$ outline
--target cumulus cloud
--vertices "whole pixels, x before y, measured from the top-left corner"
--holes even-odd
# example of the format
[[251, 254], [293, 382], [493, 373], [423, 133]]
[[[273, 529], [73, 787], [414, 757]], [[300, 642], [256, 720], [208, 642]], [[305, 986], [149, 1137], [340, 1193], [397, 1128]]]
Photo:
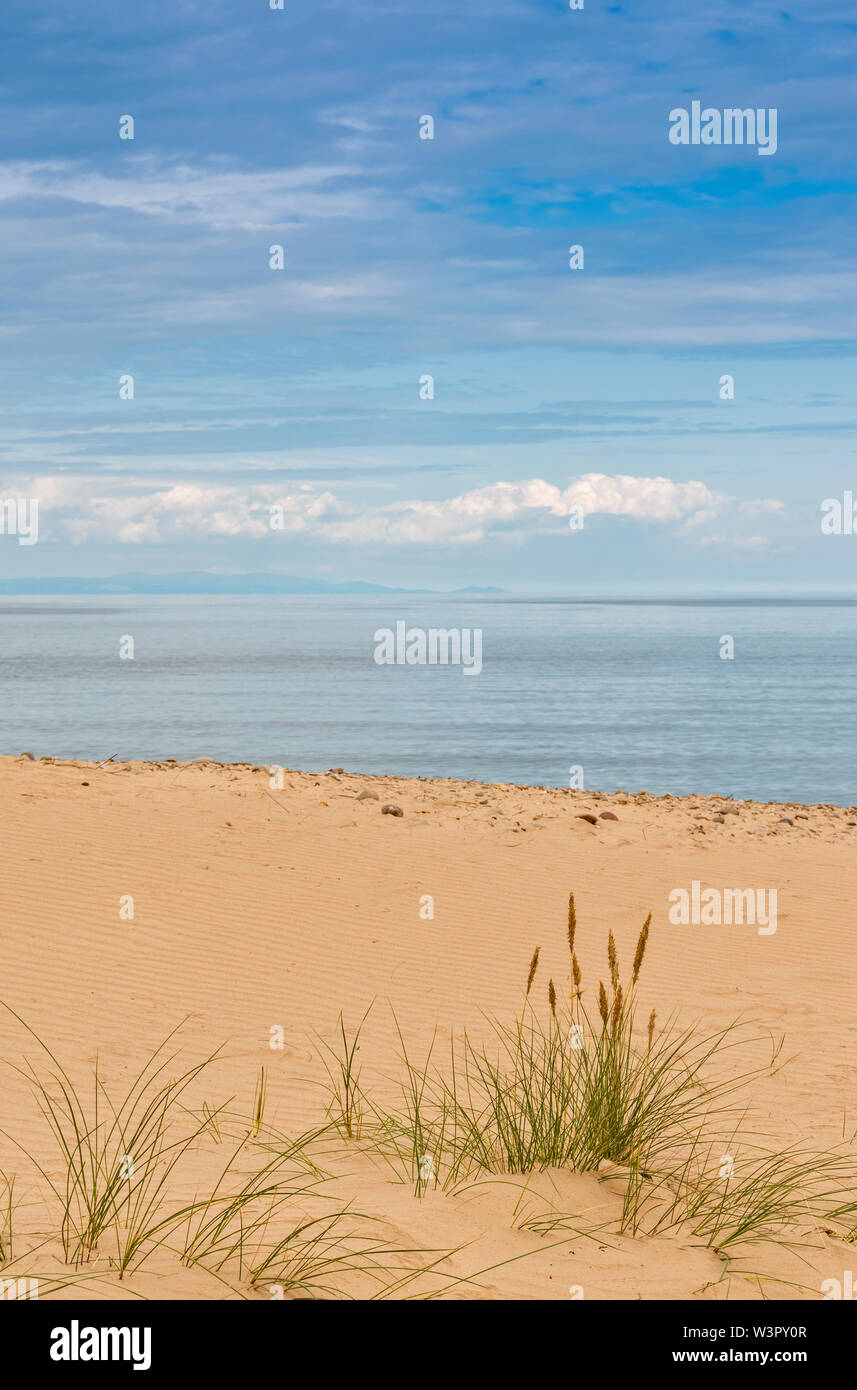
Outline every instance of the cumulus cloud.
[[[6, 494], [39, 498], [43, 538], [69, 540], [80, 544], [110, 541], [128, 544], [161, 543], [190, 538], [264, 538], [279, 533], [309, 535], [320, 541], [358, 545], [444, 547], [469, 545], [510, 530], [531, 533], [557, 528], [578, 511], [583, 517], [601, 515], [674, 526], [703, 540], [707, 528], [731, 510], [738, 517], [743, 506], [695, 481], [679, 483], [668, 478], [590, 473], [573, 479], [565, 489], [539, 478], [491, 484], [440, 500], [408, 500], [375, 507], [351, 503], [307, 483], [284, 493], [281, 484], [228, 485], [189, 483], [159, 486], [139, 480], [115, 479], [94, 492], [92, 477], [65, 475], [7, 481]], [[781, 503], [762, 498], [751, 509], [757, 514], [778, 509]]]
[[66, 539], [79, 544], [106, 541], [125, 543], [160, 543], [193, 537], [262, 538], [273, 532], [304, 533], [316, 528], [324, 518], [344, 509], [331, 492], [302, 487], [286, 495], [278, 485], [261, 485], [244, 488], [189, 483], [147, 490], [143, 485], [114, 484], [114, 491], [92, 494], [92, 479], [63, 476], [31, 480], [5, 492], [34, 497], [39, 500], [41, 529], [46, 539]]
[[633, 517], [643, 521], [680, 521], [702, 508], [714, 506], [719, 499], [702, 482], [676, 483], [666, 478], [637, 478], [626, 475], [609, 476], [593, 473], [577, 478], [564, 490], [539, 478], [518, 482], [500, 482], [441, 501], [406, 501], [327, 525], [327, 533], [339, 539], [363, 542], [385, 542], [393, 544], [460, 544], [482, 540], [491, 531], [513, 525], [544, 522], [554, 518], [568, 518], [577, 507], [584, 516], [599, 514]]

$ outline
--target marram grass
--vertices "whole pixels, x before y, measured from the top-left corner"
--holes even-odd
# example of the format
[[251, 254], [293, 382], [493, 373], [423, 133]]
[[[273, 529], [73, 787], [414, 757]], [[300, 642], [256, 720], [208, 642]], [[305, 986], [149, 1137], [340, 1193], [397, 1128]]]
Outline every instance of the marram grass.
[[[432, 1186], [452, 1190], [482, 1174], [525, 1174], [552, 1168], [583, 1172], [607, 1169], [625, 1184], [620, 1234], [683, 1227], [719, 1250], [767, 1238], [807, 1223], [853, 1238], [857, 1216], [857, 1156], [850, 1145], [823, 1152], [765, 1147], [746, 1125], [753, 1083], [781, 1068], [781, 1043], [738, 1022], [713, 1030], [679, 1024], [674, 1016], [661, 1025], [655, 1010], [638, 1010], [637, 995], [649, 938], [651, 915], [643, 923], [626, 984], [612, 931], [607, 940], [607, 984], [599, 982], [594, 1013], [587, 1008], [578, 953], [578, 922], [573, 893], [568, 904], [569, 981], [566, 990], [547, 980], [543, 1006], [538, 985], [539, 947], [531, 955], [520, 1014], [512, 1023], [486, 1018], [488, 1040], [476, 1041], [467, 1029], [452, 1038], [444, 1064], [435, 1062], [436, 1034], [422, 1063], [414, 1061], [397, 1021], [402, 1079], [399, 1101], [391, 1106], [374, 1104], [354, 1076], [353, 1063], [363, 1023], [350, 1039], [342, 1026], [341, 1072], [351, 1074], [350, 1109], [361, 1114], [365, 1141], [422, 1195]], [[766, 1063], [740, 1063], [741, 1054], [762, 1043], [771, 1049]], [[731, 1176], [724, 1176], [724, 1154], [732, 1156]]]
[[[51, 1195], [46, 1209], [56, 1212], [56, 1230], [17, 1253], [13, 1225], [17, 1209], [14, 1178], [0, 1172], [0, 1279], [37, 1279], [41, 1298], [74, 1286], [119, 1287], [158, 1251], [212, 1275], [229, 1293], [240, 1298], [267, 1294], [274, 1283], [279, 1297], [352, 1297], [356, 1289], [369, 1298], [384, 1297], [436, 1268], [437, 1252], [409, 1251], [378, 1237], [377, 1230], [334, 1195], [319, 1189], [326, 1176], [312, 1154], [329, 1131], [327, 1123], [292, 1140], [265, 1124], [266, 1076], [261, 1068], [249, 1117], [205, 1102], [198, 1114], [184, 1104], [186, 1092], [218, 1056], [217, 1051], [193, 1067], [176, 1067], [177, 1054], [168, 1048], [176, 1029], [158, 1046], [132, 1080], [115, 1095], [97, 1062], [89, 1089], [80, 1089], [60, 1061], [18, 1014], [14, 1015], [49, 1060], [43, 1071], [30, 1064], [13, 1068], [29, 1082], [53, 1152], [28, 1151], [5, 1130], [0, 1132], [27, 1156]], [[184, 1162], [205, 1144], [230, 1150], [214, 1182], [188, 1202], [175, 1200]], [[56, 1240], [69, 1272], [33, 1268]]]
[[[230, 1101], [196, 1110], [185, 1104], [189, 1090], [219, 1056], [219, 1050], [192, 1067], [177, 1066], [178, 1053], [169, 1051], [174, 1029], [127, 1084], [115, 1095], [97, 1062], [90, 1087], [82, 1091], [56, 1056], [20, 1016], [9, 1010], [49, 1060], [43, 1071], [29, 1063], [13, 1069], [29, 1082], [50, 1142], [48, 1152], [27, 1150], [5, 1129], [0, 1134], [26, 1155], [48, 1189], [49, 1201], [37, 1204], [50, 1229], [18, 1237], [15, 1224], [20, 1210], [14, 1177], [0, 1171], [0, 1280], [38, 1284], [38, 1297], [50, 1297], [72, 1287], [141, 1296], [132, 1279], [156, 1253], [184, 1267], [204, 1271], [225, 1295], [240, 1298], [436, 1298], [457, 1285], [474, 1283], [484, 1271], [453, 1277], [441, 1267], [457, 1251], [410, 1248], [385, 1234], [383, 1219], [358, 1212], [338, 1196], [335, 1182], [316, 1160], [335, 1133], [329, 1122], [291, 1139], [265, 1120], [267, 1085], [265, 1067], [260, 1069], [249, 1115], [232, 1109]], [[174, 1195], [189, 1186], [185, 1165], [206, 1147], [213, 1154], [226, 1150], [218, 1175], [188, 1201]], [[346, 1072], [344, 1125], [359, 1133], [349, 1096], [356, 1093]], [[67, 1268], [41, 1267], [56, 1245]]]
[[[656, 1011], [637, 1007], [652, 917], [643, 923], [627, 977], [612, 932], [606, 941], [606, 973], [587, 1008], [575, 899], [570, 894], [567, 919], [568, 979], [543, 977], [538, 946], [528, 961], [520, 1010], [509, 1020], [487, 1018], [479, 1041], [467, 1029], [452, 1037], [441, 1058], [436, 1030], [422, 1060], [415, 1059], [398, 1024], [400, 1096], [390, 1107], [376, 1103], [363, 1086], [359, 1053], [369, 1009], [351, 1033], [340, 1014], [336, 1044], [322, 1043], [331, 1097], [326, 1121], [294, 1139], [266, 1120], [267, 1069], [259, 1070], [249, 1115], [223, 1105], [187, 1104], [220, 1049], [191, 1067], [179, 1065], [171, 1032], [118, 1093], [108, 1084], [97, 1062], [89, 1089], [80, 1090], [53, 1052], [17, 1014], [13, 1014], [47, 1059], [41, 1070], [29, 1063], [13, 1068], [28, 1081], [51, 1143], [50, 1151], [29, 1152], [7, 1131], [0, 1132], [27, 1155], [49, 1191], [57, 1228], [36, 1244], [19, 1233], [21, 1206], [15, 1176], [0, 1171], [0, 1278], [24, 1277], [56, 1238], [67, 1268], [40, 1273], [40, 1297], [77, 1285], [102, 1287], [131, 1278], [154, 1254], [206, 1272], [232, 1297], [345, 1298], [436, 1298], [464, 1283], [477, 1287], [479, 1275], [452, 1277], [442, 1267], [453, 1252], [411, 1249], [385, 1238], [383, 1222], [336, 1198], [336, 1183], [317, 1161], [334, 1138], [382, 1156], [398, 1181], [411, 1181], [419, 1198], [436, 1188], [453, 1191], [504, 1175], [512, 1182], [523, 1177], [522, 1205], [531, 1175], [549, 1169], [591, 1172], [622, 1189], [622, 1212], [610, 1231], [553, 1208], [516, 1212], [517, 1224], [544, 1239], [564, 1231], [599, 1239], [679, 1230], [729, 1258], [760, 1242], [798, 1243], [823, 1233], [857, 1239], [857, 1162], [852, 1139], [824, 1152], [798, 1145], [779, 1148], [749, 1127], [753, 1084], [781, 1067], [781, 1045], [740, 1023], [714, 1030], [659, 1021]], [[222, 1156], [217, 1174], [189, 1200], [174, 1195], [189, 1188], [184, 1169], [203, 1149]], [[770, 1043], [768, 1061], [740, 1064], [742, 1048]]]

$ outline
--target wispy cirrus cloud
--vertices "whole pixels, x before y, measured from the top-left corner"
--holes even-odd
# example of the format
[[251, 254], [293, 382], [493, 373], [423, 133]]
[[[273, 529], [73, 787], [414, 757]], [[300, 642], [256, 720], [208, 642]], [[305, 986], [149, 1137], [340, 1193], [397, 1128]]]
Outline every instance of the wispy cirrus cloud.
[[[282, 324], [285, 316], [305, 336], [333, 319], [375, 333], [401, 333], [403, 304], [433, 350], [453, 332], [456, 342], [476, 348], [490, 341], [514, 348], [537, 344], [706, 346], [793, 343], [852, 338], [857, 271], [845, 250], [796, 263], [793, 248], [758, 251], [702, 277], [696, 265], [639, 266], [648, 226], [639, 227], [640, 248], [630, 259], [619, 234], [578, 230], [587, 242], [588, 270], [579, 276], [567, 273], [565, 228], [519, 231], [488, 222], [457, 188], [421, 184], [407, 162], [409, 177], [396, 183], [390, 170], [356, 161], [246, 169], [223, 157], [184, 159], [155, 152], [129, 156], [105, 171], [84, 161], [9, 161], [0, 164], [0, 211], [19, 231], [16, 256], [44, 259], [41, 222], [66, 244], [68, 264], [52, 263], [52, 310], [81, 317], [121, 310], [128, 325], [166, 330], [212, 324], [239, 332]], [[582, 216], [572, 196], [550, 185], [543, 190], [572, 225]], [[111, 246], [116, 257], [109, 282], [92, 270], [93, 245]], [[268, 239], [288, 246], [283, 274], [273, 276], [267, 265]], [[19, 289], [24, 322], [44, 311]], [[419, 247], [430, 225], [442, 254]], [[350, 225], [355, 242], [344, 252], [339, 227]], [[262, 246], [247, 248], [247, 235], [263, 237]], [[474, 216], [484, 224], [474, 236]]]
[[312, 165], [246, 170], [220, 160], [190, 162], [162, 156], [130, 155], [122, 171], [105, 172], [79, 161], [19, 161], [0, 164], [0, 203], [29, 202], [70, 203], [111, 212], [126, 212], [149, 218], [202, 223], [216, 230], [281, 226], [313, 219], [367, 217], [377, 210], [377, 194], [367, 186], [366, 171], [353, 165]]
[[[5, 548], [7, 562], [32, 567], [35, 554], [82, 571], [114, 563], [103, 540], [134, 547], [140, 564], [255, 563], [358, 564], [368, 580], [459, 578], [554, 586], [599, 572], [634, 583], [657, 568], [683, 583], [695, 557], [705, 581], [742, 582], [758, 553], [773, 578], [848, 569], [842, 548], [815, 543], [814, 497], [852, 486], [856, 267], [851, 234], [857, 188], [849, 163], [855, 109], [853, 4], [837, 0], [784, 10], [780, 0], [721, 0], [717, 7], [593, 5], [575, 14], [564, 0], [435, 0], [428, 12], [405, 0], [285, 7], [188, 0], [169, 9], [90, 0], [86, 11], [5, 0], [6, 67], [0, 101], [7, 139], [0, 171], [0, 245], [6, 293], [0, 343], [5, 469], [44, 480], [43, 531], [51, 550]], [[674, 148], [667, 139], [669, 109], [698, 97], [704, 104], [779, 108], [779, 152], [769, 161], [737, 147]], [[567, 546], [567, 508], [578, 504], [593, 521], [577, 546]], [[776, 575], [763, 542], [768, 531], [794, 548]], [[268, 512], [277, 504], [291, 545], [277, 547]], [[135, 141], [119, 141], [119, 116], [135, 117]], [[122, 374], [136, 378], [134, 402], [117, 397]], [[788, 499], [787, 519], [763, 501], [768, 491]], [[570, 269], [570, 244], [585, 246], [585, 269]], [[269, 268], [270, 243], [285, 246], [283, 270]], [[433, 115], [436, 139], [419, 139], [421, 114]], [[435, 399], [417, 395], [424, 373], [435, 378]], [[719, 396], [723, 373], [734, 377], [734, 400]]]

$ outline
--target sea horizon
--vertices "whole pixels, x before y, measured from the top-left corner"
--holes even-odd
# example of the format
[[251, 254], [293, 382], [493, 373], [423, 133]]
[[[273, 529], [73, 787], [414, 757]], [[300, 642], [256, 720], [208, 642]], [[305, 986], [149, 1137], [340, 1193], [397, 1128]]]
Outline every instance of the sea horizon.
[[[99, 760], [244, 762], [314, 771], [343, 766], [356, 773], [676, 796], [720, 795], [763, 802], [851, 805], [857, 801], [857, 754], [840, 736], [857, 693], [857, 600], [833, 597], [665, 598], [393, 593], [376, 595], [150, 595], [5, 598], [0, 606], [2, 753]], [[463, 633], [480, 634], [481, 668], [408, 661], [402, 651], [379, 665], [376, 633], [388, 632], [393, 645], [398, 631]]]

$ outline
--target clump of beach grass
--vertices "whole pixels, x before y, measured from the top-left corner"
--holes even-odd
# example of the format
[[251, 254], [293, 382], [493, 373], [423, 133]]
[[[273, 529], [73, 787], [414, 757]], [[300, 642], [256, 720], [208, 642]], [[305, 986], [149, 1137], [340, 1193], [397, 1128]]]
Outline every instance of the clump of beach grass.
[[360, 1081], [360, 1069], [357, 1058], [362, 1031], [373, 1005], [369, 1004], [353, 1034], [349, 1035], [341, 1012], [338, 1021], [338, 1048], [333, 1046], [317, 1035], [322, 1048], [322, 1059], [330, 1083], [331, 1101], [327, 1112], [345, 1137], [349, 1139], [360, 1139], [364, 1113]]
[[[63, 1175], [55, 1181], [42, 1161], [24, 1149], [55, 1197], [62, 1213], [60, 1235], [65, 1261], [78, 1267], [90, 1261], [107, 1235], [122, 1231], [134, 1249], [159, 1207], [171, 1172], [207, 1125], [203, 1122], [176, 1133], [175, 1124], [185, 1092], [217, 1055], [219, 1050], [171, 1078], [167, 1073], [178, 1055], [167, 1050], [179, 1027], [170, 1032], [118, 1097], [112, 1096], [96, 1059], [90, 1095], [82, 1093], [51, 1049], [20, 1016], [6, 1006], [47, 1057], [50, 1064], [44, 1070], [8, 1063], [30, 1086], [37, 1106], [52, 1135]], [[126, 1254], [120, 1249], [120, 1262], [127, 1267]]]
[[[536, 947], [529, 962], [522, 1010], [513, 1027], [495, 1018], [488, 1019], [489, 1042], [476, 1042], [466, 1030], [452, 1041], [449, 1064], [444, 1070], [431, 1066], [431, 1050], [423, 1065], [411, 1060], [399, 1029], [404, 1065], [403, 1103], [398, 1112], [372, 1112], [382, 1136], [409, 1135], [412, 1162], [429, 1152], [445, 1185], [458, 1183], [476, 1171], [523, 1173], [550, 1166], [589, 1172], [605, 1162], [648, 1167], [683, 1135], [694, 1131], [716, 1102], [738, 1086], [743, 1077], [717, 1082], [704, 1077], [709, 1060], [732, 1045], [732, 1028], [707, 1032], [670, 1023], [659, 1029], [651, 1013], [645, 1042], [636, 1036], [636, 992], [648, 940], [650, 917], [640, 931], [629, 982], [623, 986], [617, 948], [611, 931], [607, 944], [609, 988], [600, 981], [595, 1018], [586, 1010], [582, 974], [576, 954], [576, 911], [572, 894], [569, 901], [569, 1003], [563, 1006], [553, 979], [547, 981], [547, 1016], [535, 1001], [540, 954]], [[340, 1063], [345, 1068], [350, 1049]]]
[[[197, 1111], [184, 1104], [189, 1088], [222, 1053], [219, 1048], [193, 1066], [175, 1067], [179, 1053], [169, 1047], [179, 1028], [171, 1032], [116, 1095], [96, 1061], [90, 1089], [81, 1089], [51, 1049], [19, 1015], [9, 1010], [49, 1060], [45, 1068], [8, 1063], [29, 1084], [52, 1141], [53, 1154], [26, 1149], [5, 1130], [1, 1131], [30, 1160], [54, 1200], [47, 1204], [69, 1272], [49, 1271], [36, 1274], [40, 1298], [73, 1286], [102, 1288], [138, 1272], [155, 1252], [174, 1256], [180, 1266], [202, 1270], [240, 1299], [277, 1286], [270, 1296], [294, 1298], [390, 1297], [431, 1272], [451, 1253], [407, 1248], [378, 1234], [379, 1220], [357, 1212], [326, 1186], [332, 1179], [317, 1162], [316, 1153], [331, 1136], [328, 1122], [291, 1139], [265, 1120], [268, 1075], [261, 1066], [249, 1115], [233, 1108], [231, 1099], [215, 1107], [205, 1100]], [[55, 1238], [50, 1234], [13, 1262], [14, 1181], [0, 1171], [0, 1274], [23, 1287], [28, 1279], [14, 1266], [27, 1265], [27, 1277], [34, 1278], [32, 1262]], [[187, 1187], [187, 1175], [178, 1165], [207, 1144], [229, 1149], [217, 1173], [189, 1200], [177, 1200], [176, 1192]], [[346, 1114], [353, 1117], [353, 1104], [346, 1099]]]
[[[487, 1040], [476, 1040], [467, 1029], [452, 1037], [445, 1065], [435, 1064], [436, 1032], [423, 1062], [414, 1061], [396, 1019], [402, 1077], [398, 1102], [379, 1106], [361, 1091], [366, 1140], [421, 1197], [430, 1184], [452, 1190], [482, 1174], [525, 1174], [551, 1168], [593, 1173], [625, 1183], [620, 1233], [632, 1235], [684, 1226], [718, 1250], [768, 1236], [800, 1220], [826, 1223], [846, 1236], [857, 1213], [857, 1160], [848, 1146], [816, 1153], [766, 1147], [745, 1129], [752, 1085], [780, 1069], [782, 1042], [739, 1021], [717, 1029], [680, 1024], [674, 1014], [661, 1024], [655, 1009], [639, 1011], [638, 992], [650, 937], [651, 913], [639, 931], [629, 976], [624, 980], [615, 936], [609, 931], [606, 946], [607, 982], [599, 980], [594, 1010], [589, 1009], [578, 954], [578, 924], [574, 894], [569, 894], [567, 928], [569, 975], [567, 991], [558, 990], [553, 975], [546, 983], [546, 1009], [538, 1001], [539, 946], [530, 955], [520, 1013], [513, 1023], [487, 1017]], [[724, 1182], [715, 1154], [738, 1153], [738, 1176]], [[354, 1048], [341, 1022], [340, 1073], [350, 1070]], [[770, 1053], [763, 1062], [754, 1061], [761, 1043]]]

